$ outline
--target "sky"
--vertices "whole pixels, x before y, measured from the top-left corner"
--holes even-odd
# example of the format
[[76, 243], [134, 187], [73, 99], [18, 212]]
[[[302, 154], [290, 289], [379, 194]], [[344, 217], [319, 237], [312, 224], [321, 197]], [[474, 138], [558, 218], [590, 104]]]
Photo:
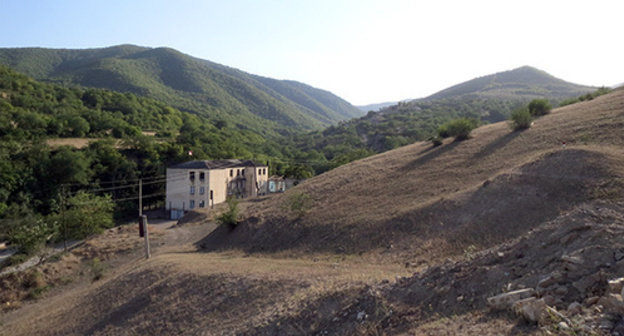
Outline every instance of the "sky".
[[502, 1], [400, 0], [195, 0], [0, 0], [0, 47], [96, 48], [122, 44], [132, 44], [149, 47], [170, 47], [195, 57], [205, 59], [255, 74], [278, 79], [296, 80], [331, 92], [357, 105], [424, 97], [466, 80], [527, 65], [536, 67], [564, 80], [584, 85], [609, 86], [624, 82], [624, 45], [622, 41], [624, 0], [567, 1], [549, 0]]

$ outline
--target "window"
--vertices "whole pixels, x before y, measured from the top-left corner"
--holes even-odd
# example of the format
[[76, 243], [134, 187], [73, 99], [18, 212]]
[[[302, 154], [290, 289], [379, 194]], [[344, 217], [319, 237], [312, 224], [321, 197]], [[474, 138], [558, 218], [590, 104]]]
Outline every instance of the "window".
[[210, 200], [213, 200], [213, 190], [210, 190]]
[[196, 180], [195, 179], [195, 172], [191, 171], [190, 173], [189, 171], [189, 179], [192, 181]]
[[240, 169], [237, 169], [237, 176], [241, 175], [240, 174]]
[[266, 168], [263, 168], [263, 175], [266, 175]]
[[194, 195], [195, 193], [195, 186], [190, 186], [190, 195]]
[[230, 175], [229, 173], [230, 177], [233, 177], [233, 169], [230, 169]]
[[199, 175], [199, 179], [202, 183], [205, 179], [205, 174], [204, 172], [200, 172]]
[[205, 187], [201, 186], [199, 190], [199, 194], [202, 195], [206, 194], [205, 193]]
[[190, 200], [189, 203], [189, 208], [192, 209], [195, 207], [195, 202], [194, 200]]
[[199, 208], [204, 208], [205, 206], [205, 202], [204, 200], [200, 200], [199, 203]]

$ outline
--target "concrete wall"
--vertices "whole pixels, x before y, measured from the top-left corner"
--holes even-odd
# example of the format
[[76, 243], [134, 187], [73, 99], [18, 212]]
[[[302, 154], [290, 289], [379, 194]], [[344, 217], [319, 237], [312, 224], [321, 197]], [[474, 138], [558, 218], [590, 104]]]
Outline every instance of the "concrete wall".
[[[237, 179], [245, 178], [245, 182], [242, 187], [240, 197], [252, 197], [267, 194], [268, 167], [264, 166], [262, 167], [237, 167], [221, 169], [167, 169], [166, 202], [166, 210], [185, 210], [203, 208], [207, 208], [214, 204], [225, 202], [228, 196], [237, 196], [232, 188], [236, 183]], [[194, 174], [194, 179], [189, 178], [192, 171]], [[204, 175], [204, 180], [200, 178], [202, 172]], [[192, 195], [191, 193], [191, 187], [194, 187]], [[212, 190], [212, 199], [210, 198]]]

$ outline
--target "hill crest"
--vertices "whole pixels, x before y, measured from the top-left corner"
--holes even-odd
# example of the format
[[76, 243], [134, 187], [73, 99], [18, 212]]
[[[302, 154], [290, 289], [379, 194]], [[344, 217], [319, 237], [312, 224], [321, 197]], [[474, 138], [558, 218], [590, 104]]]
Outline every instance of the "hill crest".
[[315, 129], [361, 115], [358, 109], [342, 99], [326, 91], [320, 90], [299, 82], [268, 79], [209, 61], [193, 57], [167, 47], [149, 48], [130, 45], [120, 45], [105, 48], [79, 49], [16, 48], [0, 49], [0, 62], [37, 79], [135, 93], [163, 101], [178, 108], [218, 119], [227, 119], [243, 127], [261, 130], [284, 131], [288, 128], [303, 130]]
[[542, 70], [529, 66], [523, 66], [518, 68], [480, 77], [455, 85], [424, 98], [424, 100], [429, 100], [449, 98], [455, 98], [468, 95], [474, 95], [486, 97], [508, 97], [519, 96], [542, 97], [546, 96], [552, 98], [560, 99], [579, 95], [597, 89], [593, 87], [586, 86], [570, 83], [555, 77]]

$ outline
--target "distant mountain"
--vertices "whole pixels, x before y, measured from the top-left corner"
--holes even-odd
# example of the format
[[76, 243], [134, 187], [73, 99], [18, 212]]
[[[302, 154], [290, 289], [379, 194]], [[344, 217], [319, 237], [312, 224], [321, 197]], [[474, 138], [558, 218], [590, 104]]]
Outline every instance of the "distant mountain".
[[395, 105], [399, 102], [394, 101], [396, 102], [387, 102], [372, 104], [356, 106], [359, 109], [364, 112], [375, 111], [377, 111], [383, 108], [388, 107], [394, 105]]
[[317, 89], [302, 83], [264, 78], [222, 65], [190, 56], [169, 48], [148, 48], [131, 45], [122, 45], [101, 49], [62, 49], [20, 48], [0, 49], [0, 63], [40, 80], [73, 84], [134, 93], [160, 100], [181, 109], [218, 120], [226, 120], [240, 128], [257, 130], [261, 133], [289, 133], [294, 131], [316, 129], [362, 115], [361, 111], [347, 102], [329, 92]]
[[472, 96], [484, 98], [505, 99], [529, 99], [541, 97], [557, 100], [579, 95], [595, 89], [592, 87], [579, 85], [567, 82], [557, 78], [541, 70], [528, 66], [524, 66], [513, 70], [502, 72], [473, 79], [450, 87], [425, 98], [427, 100]]
[[[507, 119], [512, 110], [527, 104], [531, 100], [537, 98], [547, 98], [555, 106], [566, 98], [576, 97], [595, 90], [596, 88], [569, 83], [552, 76], [543, 71], [527, 66], [478, 78], [445, 89], [428, 97], [399, 103], [365, 115], [315, 133], [299, 137], [298, 143], [301, 149], [307, 151], [314, 150], [324, 153], [328, 159], [333, 160], [337, 157], [345, 156], [345, 161], [388, 150], [430, 137], [439, 125], [453, 118], [464, 117], [476, 119], [486, 123], [497, 122]], [[360, 153], [355, 155], [349, 153]]]

